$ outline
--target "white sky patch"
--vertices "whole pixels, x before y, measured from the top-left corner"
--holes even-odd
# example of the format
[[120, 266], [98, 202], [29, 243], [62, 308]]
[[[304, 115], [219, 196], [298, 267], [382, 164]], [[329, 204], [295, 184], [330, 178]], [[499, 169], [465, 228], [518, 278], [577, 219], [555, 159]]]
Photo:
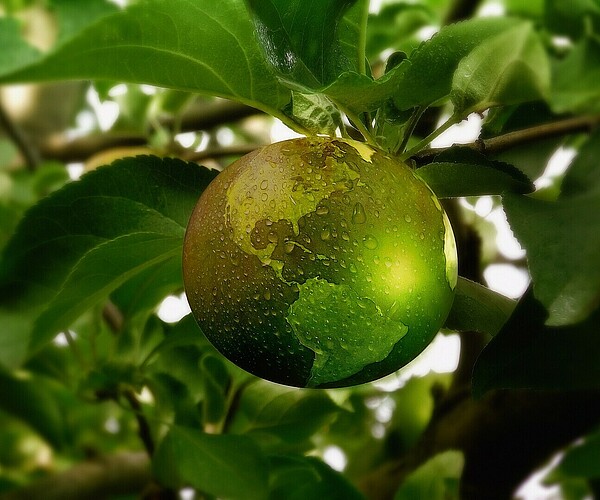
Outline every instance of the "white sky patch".
[[342, 449], [334, 445], [332, 445], [325, 448], [323, 452], [323, 459], [329, 466], [335, 470], [340, 472], [344, 470], [347, 464], [347, 458], [345, 454]]
[[563, 453], [561, 452], [555, 455], [544, 467], [535, 472], [524, 481], [519, 487], [515, 493], [515, 499], [522, 500], [557, 500], [561, 498], [559, 486], [548, 486], [542, 483], [545, 477], [559, 462], [563, 458]]
[[460, 337], [456, 334], [438, 334], [427, 348], [416, 358], [399, 371], [374, 383], [377, 388], [383, 391], [390, 392], [397, 390], [405, 385], [408, 380], [413, 377], [423, 377], [432, 371], [438, 373], [450, 373], [455, 371], [458, 364], [460, 352]]
[[303, 135], [296, 132], [292, 130], [288, 127], [282, 122], [278, 119], [274, 119], [273, 125], [271, 126], [271, 130], [270, 134], [271, 142], [279, 142], [284, 140], [298, 138], [303, 137]]
[[505, 212], [501, 207], [497, 207], [488, 214], [485, 219], [493, 223], [497, 231], [496, 240], [496, 245], [499, 252], [505, 257], [512, 260], [516, 260], [525, 257], [526, 253], [519, 242], [514, 236], [507, 219]]
[[66, 165], [67, 172], [71, 180], [77, 180], [80, 178], [84, 171], [84, 164], [82, 163], [70, 163]]
[[[481, 130], [482, 118], [479, 114], [473, 113], [460, 123], [454, 125], [432, 141], [431, 147], [436, 148], [449, 147], [455, 144], [465, 144], [474, 142], [479, 136]], [[445, 122], [450, 117], [446, 114], [438, 125], [438, 126]]]
[[128, 90], [128, 88], [126, 84], [122, 83], [116, 85], [109, 90], [108, 95], [113, 98], [127, 94]]
[[485, 3], [479, 10], [477, 14], [481, 17], [499, 17], [505, 15], [506, 10], [503, 4], [499, 2], [495, 1]]
[[564, 174], [577, 154], [577, 152], [574, 148], [566, 147], [559, 147], [550, 158], [543, 173], [535, 182], [536, 189], [540, 189], [552, 185], [557, 178]]
[[435, 26], [425, 26], [421, 28], [415, 33], [415, 37], [419, 40], [422, 41], [426, 41], [430, 39], [439, 31], [439, 27]]
[[184, 293], [178, 296], [170, 295], [164, 299], [159, 306], [157, 314], [160, 319], [166, 323], [176, 323], [191, 312], [187, 299]]
[[[68, 346], [69, 342], [64, 332], [60, 332], [53, 340], [54, 345], [61, 347], [65, 347]], [[69, 332], [73, 340], [77, 339], [77, 334], [69, 329]]]
[[121, 429], [121, 427], [119, 421], [114, 417], [109, 417], [104, 423], [104, 427], [105, 431], [111, 434], [117, 434]]
[[197, 138], [196, 132], [186, 132], [175, 135], [175, 139], [181, 146], [185, 148], [189, 148], [193, 146]]
[[195, 491], [193, 488], [184, 488], [178, 491], [180, 500], [193, 500], [196, 498]]
[[529, 284], [530, 278], [527, 272], [510, 264], [490, 264], [484, 271], [484, 277], [489, 288], [508, 297], [516, 299], [522, 296]]
[[235, 139], [235, 135], [231, 129], [227, 127], [222, 127], [217, 130], [216, 137], [219, 144], [226, 147], [232, 145]]

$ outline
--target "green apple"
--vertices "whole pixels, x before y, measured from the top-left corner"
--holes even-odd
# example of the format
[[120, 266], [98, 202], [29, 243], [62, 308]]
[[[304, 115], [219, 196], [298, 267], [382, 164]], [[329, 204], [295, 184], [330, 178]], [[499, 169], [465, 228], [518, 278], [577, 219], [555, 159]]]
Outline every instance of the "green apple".
[[457, 258], [454, 237], [446, 215], [434, 193], [406, 164], [364, 144], [344, 139], [313, 137], [280, 142], [261, 148], [235, 162], [218, 175], [202, 195], [192, 215], [186, 233], [183, 258], [184, 283], [191, 309], [205, 336], [231, 361], [253, 374], [278, 383], [300, 387], [339, 387], [365, 383], [389, 374], [412, 360], [427, 346], [443, 324], [452, 304], [457, 277]]

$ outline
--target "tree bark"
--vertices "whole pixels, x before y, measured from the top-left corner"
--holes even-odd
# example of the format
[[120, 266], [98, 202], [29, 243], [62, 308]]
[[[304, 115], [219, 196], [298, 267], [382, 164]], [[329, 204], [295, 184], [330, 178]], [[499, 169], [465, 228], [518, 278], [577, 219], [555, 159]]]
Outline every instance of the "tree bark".
[[148, 455], [144, 452], [135, 453], [131, 452], [109, 456], [87, 461], [76, 465], [67, 471], [41, 479], [24, 488], [0, 495], [0, 500], [86, 500], [91, 499], [100, 500], [117, 495], [139, 494], [152, 480]]

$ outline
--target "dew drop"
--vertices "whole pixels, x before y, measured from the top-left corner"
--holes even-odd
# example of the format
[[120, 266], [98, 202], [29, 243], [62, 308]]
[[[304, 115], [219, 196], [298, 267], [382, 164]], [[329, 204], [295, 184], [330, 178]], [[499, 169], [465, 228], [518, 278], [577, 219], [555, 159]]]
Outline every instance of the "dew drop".
[[363, 238], [363, 245], [367, 248], [372, 250], [377, 248], [378, 244], [378, 243], [377, 239], [372, 235], [368, 234]]
[[318, 215], [326, 215], [329, 213], [329, 209], [327, 206], [319, 205], [316, 209], [317, 216]]
[[326, 241], [330, 239], [331, 235], [330, 229], [326, 228], [322, 230], [320, 236], [323, 241]]
[[262, 190], [266, 190], [268, 187], [268, 181], [269, 180], [265, 179], [261, 182], [260, 187]]
[[366, 214], [363, 205], [359, 202], [357, 202], [354, 207], [353, 209], [352, 218], [352, 222], [356, 224], [362, 224], [366, 222]]
[[409, 215], [405, 215], [405, 217], [404, 218], [407, 223], [409, 223], [413, 220], [412, 219]]
[[271, 243], [277, 243], [278, 239], [278, 238], [277, 234], [273, 231], [270, 231], [268, 234], [268, 241]]
[[295, 246], [294, 243], [294, 242], [289, 241], [284, 244], [284, 249], [285, 253], [289, 254], [293, 251]]

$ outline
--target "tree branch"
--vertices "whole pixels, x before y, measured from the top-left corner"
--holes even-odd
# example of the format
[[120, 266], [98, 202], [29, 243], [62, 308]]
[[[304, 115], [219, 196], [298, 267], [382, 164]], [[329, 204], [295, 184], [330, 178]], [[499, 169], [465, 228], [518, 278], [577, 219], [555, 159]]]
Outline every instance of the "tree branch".
[[[467, 147], [480, 152], [493, 155], [510, 149], [520, 145], [536, 142], [543, 139], [565, 135], [573, 133], [589, 131], [600, 124], [600, 115], [588, 115], [569, 118], [507, 133], [490, 139], [478, 140], [473, 143], [462, 145], [463, 147]], [[419, 166], [432, 162], [435, 157], [450, 148], [429, 148], [416, 154], [413, 158]]]
[[363, 478], [359, 485], [369, 498], [380, 500], [392, 499], [398, 487], [409, 474], [428, 459], [443, 451], [454, 449], [463, 451], [465, 455], [465, 467], [461, 480], [461, 499], [474, 500], [484, 498], [490, 500], [502, 500], [509, 498], [518, 485], [536, 468], [541, 466], [553, 453], [594, 428], [600, 417], [600, 394], [596, 392], [547, 392], [524, 390], [490, 392], [478, 401], [471, 399], [466, 392], [438, 408], [429, 425], [414, 448], [395, 461], [387, 463]]
[[100, 500], [118, 495], [126, 495], [139, 494], [152, 480], [148, 455], [144, 452], [128, 452], [94, 459], [80, 463], [68, 470], [39, 480], [30, 485], [18, 490], [0, 494], [0, 500], [86, 500], [92, 498]]
[[[68, 139], [62, 134], [51, 137], [40, 147], [41, 156], [48, 159], [53, 159], [67, 163], [84, 161], [98, 152], [113, 148], [127, 146], [138, 146], [147, 144], [147, 134], [116, 133], [97, 133], [91, 135], [74, 139]], [[236, 102], [224, 100], [217, 100], [213, 102], [194, 105], [177, 120], [170, 116], [159, 121], [160, 125], [170, 129], [180, 128], [181, 132], [190, 131], [206, 130], [250, 116], [262, 113], [259, 110]]]
[[24, 159], [29, 170], [32, 171], [36, 170], [41, 160], [39, 153], [25, 136], [20, 129], [11, 119], [0, 102], [0, 126], [5, 129], [8, 136], [18, 148]]
[[135, 414], [138, 425], [138, 433], [142, 441], [149, 456], [152, 456], [154, 452], [154, 442], [149, 424], [148, 422], [142, 413], [142, 408], [140, 403], [132, 390], [123, 390], [123, 395], [128, 402]]

